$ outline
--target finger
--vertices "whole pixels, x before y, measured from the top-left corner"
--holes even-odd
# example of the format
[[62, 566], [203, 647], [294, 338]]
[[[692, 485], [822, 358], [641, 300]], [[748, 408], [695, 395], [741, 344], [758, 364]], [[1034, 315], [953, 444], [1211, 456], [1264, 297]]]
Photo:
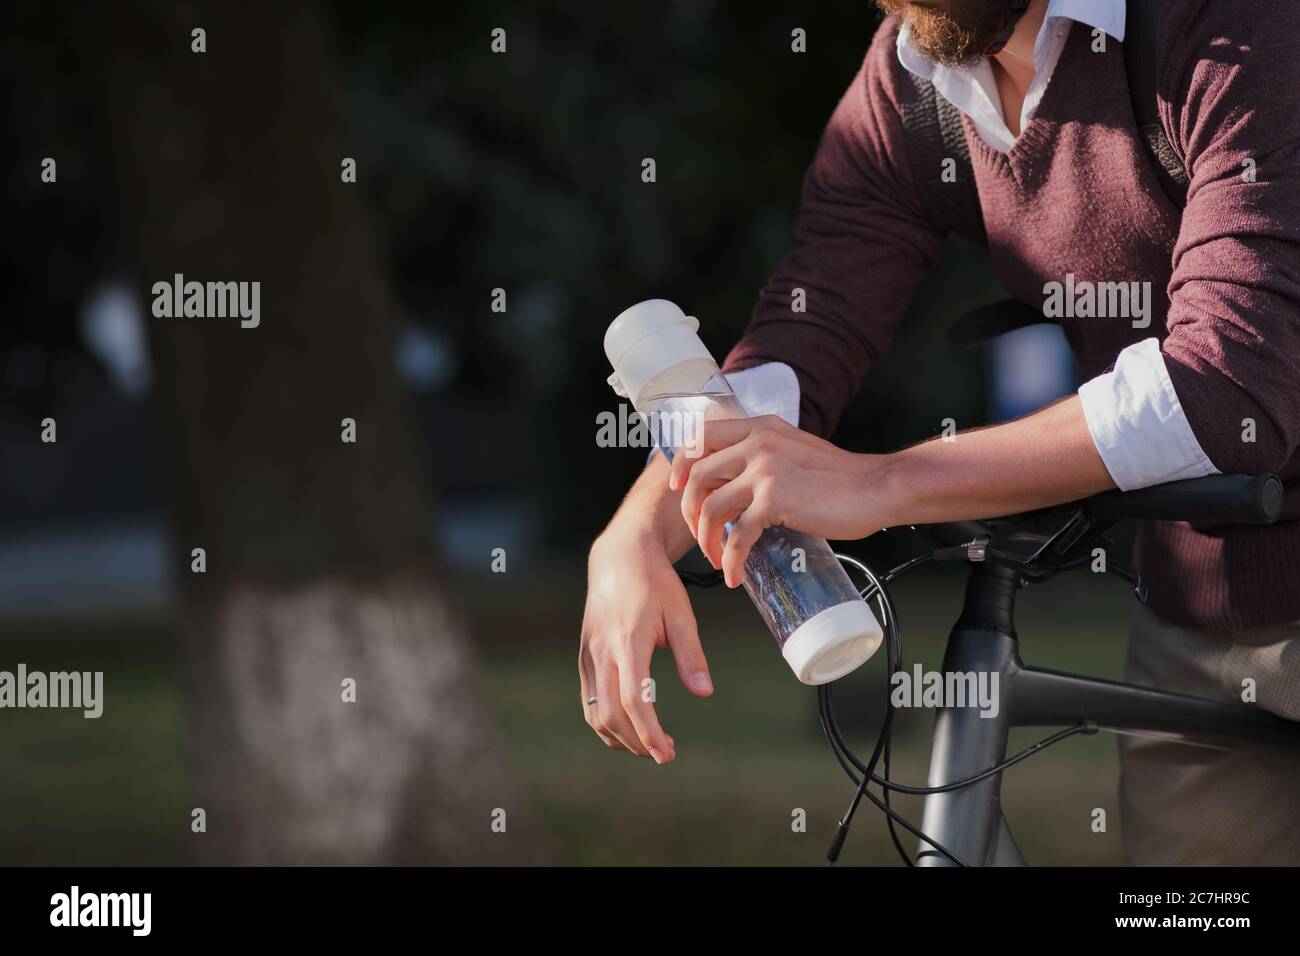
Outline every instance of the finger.
[[653, 648], [647, 648], [646, 661], [621, 660], [619, 668], [622, 706], [641, 744], [657, 764], [667, 763], [675, 756], [673, 749], [660, 725], [653, 703], [653, 683], [650, 679], [649, 656]]
[[649, 752], [641, 743], [638, 735], [622, 706], [619, 674], [616, 666], [611, 663], [602, 667], [598, 662], [594, 670], [597, 684], [596, 690], [598, 715], [602, 729], [613, 737], [628, 751], [642, 757], [650, 757]]
[[721, 560], [721, 567], [724, 573], [724, 580], [728, 586], [734, 588], [743, 583], [745, 562], [753, 546], [766, 528], [766, 523], [759, 508], [751, 507], [739, 516], [732, 525], [727, 537]]
[[741, 441], [755, 429], [763, 427], [760, 419], [721, 419], [706, 422], [696, 429], [691, 441], [685, 444], [674, 457], [669, 476], [669, 489], [675, 491], [684, 489], [687, 478], [695, 464], [707, 456]]
[[698, 525], [700, 509], [704, 501], [713, 490], [743, 473], [747, 465], [745, 445], [736, 445], [716, 453], [703, 460], [692, 470], [682, 492], [681, 509], [683, 517], [693, 534], [698, 538]]
[[627, 749], [601, 726], [596, 704], [590, 701], [595, 692], [595, 682], [591, 675], [593, 666], [590, 653], [585, 644], [580, 649], [579, 659], [580, 693], [584, 718], [593, 731], [598, 735], [607, 746], [619, 750]]
[[699, 636], [697, 622], [688, 608], [683, 614], [665, 615], [664, 623], [667, 642], [673, 656], [679, 678], [689, 691], [699, 697], [706, 697], [712, 695], [713, 687], [710, 671]]
[[712, 491], [703, 502], [697, 525], [697, 538], [700, 547], [714, 568], [722, 569], [724, 552], [723, 543], [726, 524], [741, 515], [742, 511], [752, 506], [754, 490], [752, 478], [743, 475]]

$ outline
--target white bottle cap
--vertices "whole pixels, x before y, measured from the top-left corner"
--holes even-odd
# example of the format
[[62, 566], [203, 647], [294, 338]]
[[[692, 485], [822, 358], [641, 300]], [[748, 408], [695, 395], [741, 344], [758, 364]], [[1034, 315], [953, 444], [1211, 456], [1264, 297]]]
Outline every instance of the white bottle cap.
[[610, 325], [604, 337], [604, 350], [615, 372], [607, 379], [616, 393], [627, 398], [638, 408], [641, 397], [662, 393], [682, 393], [698, 391], [719, 370], [713, 358], [698, 336], [698, 320], [685, 314], [678, 306], [668, 300], [653, 299], [641, 302], [625, 310]]
[[800, 681], [810, 685], [820, 685], [839, 679], [856, 669], [873, 655], [881, 643], [883, 633], [870, 607], [864, 601], [850, 601], [821, 611], [795, 629], [783, 646], [783, 655]]

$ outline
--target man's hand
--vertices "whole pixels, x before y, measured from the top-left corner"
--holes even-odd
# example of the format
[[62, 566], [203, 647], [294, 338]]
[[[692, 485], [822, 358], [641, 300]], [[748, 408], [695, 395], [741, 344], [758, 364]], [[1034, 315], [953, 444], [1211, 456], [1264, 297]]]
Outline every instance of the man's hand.
[[[738, 587], [743, 581], [745, 559], [758, 537], [770, 526], [781, 525], [820, 537], [848, 539], [862, 538], [894, 522], [890, 496], [870, 494], [879, 481], [888, 456], [855, 454], [841, 449], [772, 415], [746, 419], [709, 421], [703, 424], [690, 454], [678, 453], [669, 476], [669, 489], [682, 492], [681, 513], [711, 565], [722, 570], [728, 587]], [[730, 532], [723, 543], [724, 524], [735, 521]]]
[[666, 490], [667, 462], [658, 455], [632, 489], [619, 512], [592, 547], [589, 558], [587, 599], [580, 642], [579, 665], [581, 704], [587, 722], [608, 746], [663, 763], [676, 758], [675, 743], [659, 724], [649, 683], [651, 657], [656, 647], [671, 649], [681, 681], [695, 696], [708, 697], [714, 689], [688, 596], [672, 565], [691, 545], [690, 535], [680, 517], [677, 497]]

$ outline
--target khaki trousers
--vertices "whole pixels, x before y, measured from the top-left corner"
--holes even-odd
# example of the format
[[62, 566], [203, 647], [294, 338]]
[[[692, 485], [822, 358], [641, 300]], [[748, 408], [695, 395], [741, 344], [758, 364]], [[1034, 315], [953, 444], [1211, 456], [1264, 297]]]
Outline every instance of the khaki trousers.
[[[1300, 758], [1212, 749], [1152, 738], [1120, 736], [1120, 784], [1122, 831], [1126, 854], [1133, 865], [1300, 865]], [[1142, 605], [1136, 605], [1124, 678], [1131, 683], [1228, 701], [1242, 701], [1244, 679], [1254, 680], [1257, 706], [1292, 720], [1300, 720], [1300, 622], [1229, 631], [1188, 628], [1169, 623]]]

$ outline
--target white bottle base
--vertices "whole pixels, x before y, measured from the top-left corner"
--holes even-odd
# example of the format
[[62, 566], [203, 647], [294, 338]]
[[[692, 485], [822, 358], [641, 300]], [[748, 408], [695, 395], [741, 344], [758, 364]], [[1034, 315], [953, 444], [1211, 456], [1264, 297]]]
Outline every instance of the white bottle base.
[[864, 601], [849, 601], [820, 612], [805, 622], [790, 635], [783, 648], [783, 655], [801, 682], [810, 685], [825, 684], [843, 677], [867, 661], [880, 646], [883, 634], [880, 626], [870, 608]]

